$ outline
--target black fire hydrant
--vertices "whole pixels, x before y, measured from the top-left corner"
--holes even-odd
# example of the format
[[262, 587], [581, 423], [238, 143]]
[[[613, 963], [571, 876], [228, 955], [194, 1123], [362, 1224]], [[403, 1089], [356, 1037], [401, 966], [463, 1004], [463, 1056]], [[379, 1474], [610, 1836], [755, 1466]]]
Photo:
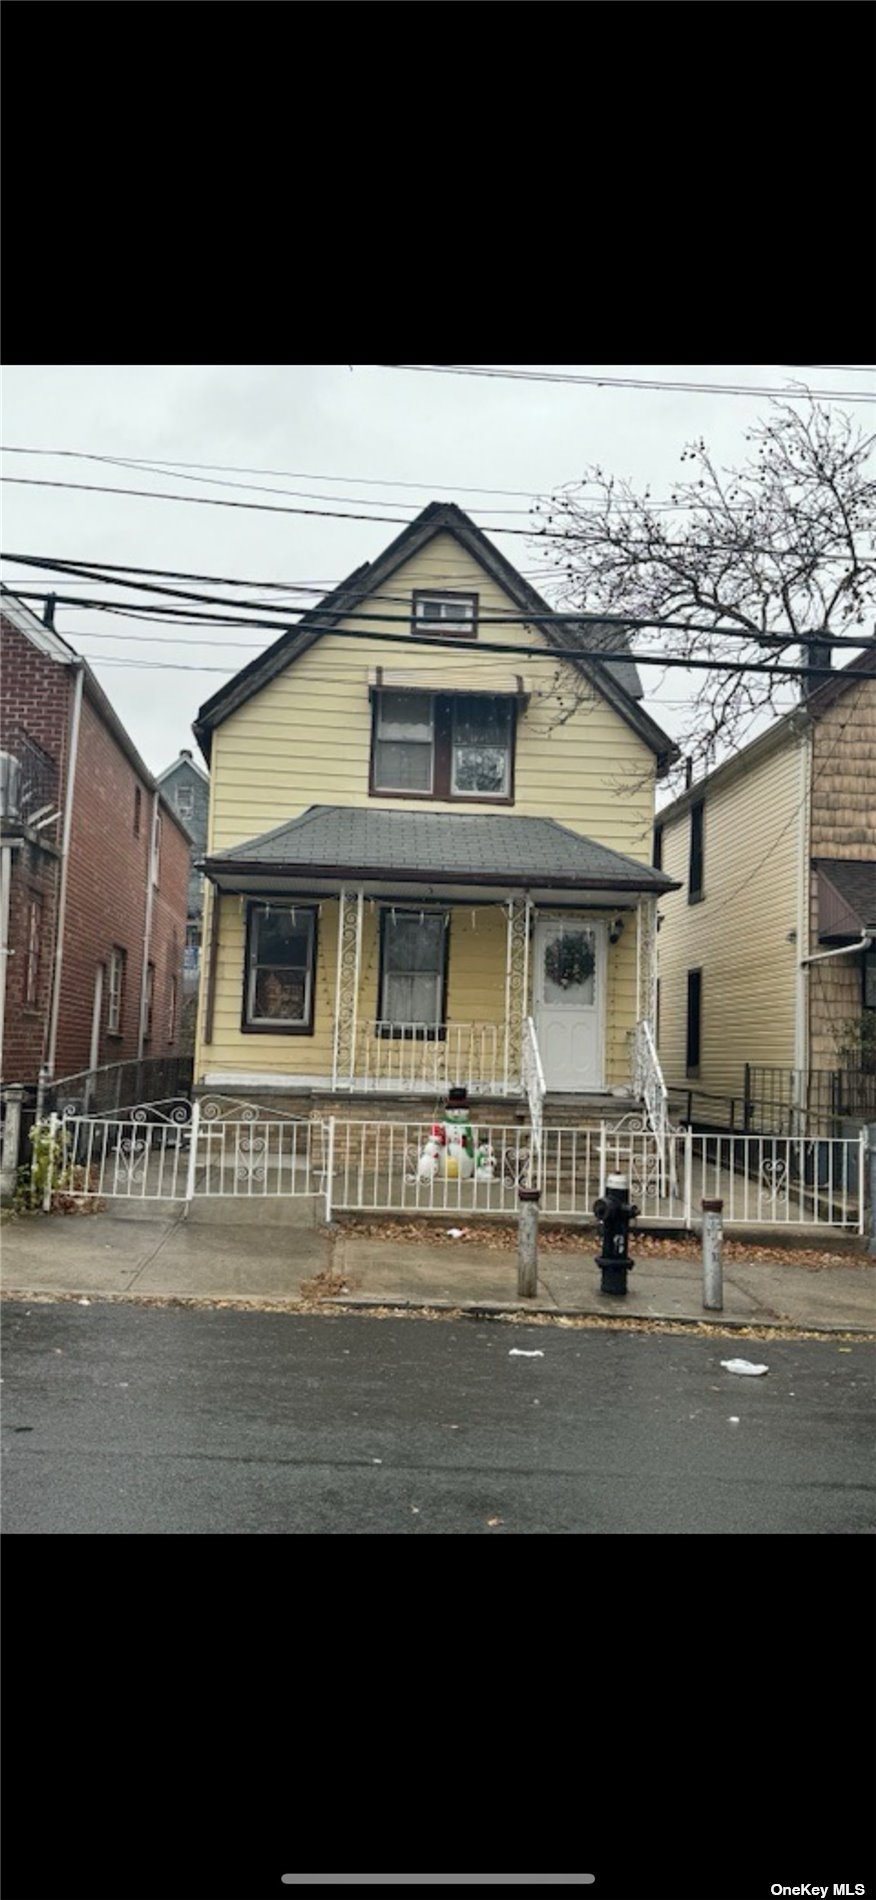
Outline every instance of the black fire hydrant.
[[635, 1265], [628, 1252], [630, 1222], [638, 1216], [639, 1208], [628, 1200], [628, 1180], [624, 1174], [609, 1174], [606, 1179], [605, 1196], [596, 1200], [592, 1210], [602, 1227], [601, 1252], [596, 1257], [596, 1263], [601, 1269], [601, 1293], [614, 1295], [627, 1295], [627, 1274]]

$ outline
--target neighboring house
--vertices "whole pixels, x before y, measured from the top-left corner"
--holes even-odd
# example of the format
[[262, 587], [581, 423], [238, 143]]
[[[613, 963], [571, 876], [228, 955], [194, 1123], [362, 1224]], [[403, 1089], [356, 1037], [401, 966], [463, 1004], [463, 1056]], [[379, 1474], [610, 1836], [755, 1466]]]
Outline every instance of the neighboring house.
[[659, 1054], [668, 1085], [692, 1092], [696, 1120], [726, 1124], [732, 1100], [735, 1126], [791, 1126], [792, 1109], [799, 1119], [876, 1111], [876, 1060], [867, 1061], [867, 1048], [876, 1052], [876, 680], [859, 677], [874, 670], [872, 649], [811, 688], [799, 705], [658, 814], [654, 859], [683, 886], [661, 899], [659, 945]]
[[143, 1055], [178, 1053], [189, 850], [188, 835], [147, 769], [88, 665], [69, 644], [5, 589], [0, 595], [3, 688], [0, 709], [0, 933], [6, 982], [0, 984], [2, 1071], [3, 1082], [36, 1085], [41, 1069], [45, 1080]]
[[177, 759], [157, 777], [156, 782], [190, 835], [191, 853], [188, 886], [184, 973], [184, 986], [187, 995], [197, 990], [200, 964], [204, 886], [203, 872], [195, 867], [195, 862], [203, 859], [207, 843], [209, 796], [209, 777], [194, 760], [191, 750], [182, 749]]
[[[671, 882], [649, 864], [655, 781], [676, 750], [641, 705], [639, 680], [632, 662], [558, 661], [551, 648], [619, 643], [617, 630], [541, 622], [549, 607], [459, 507], [433, 502], [374, 562], [359, 569], [204, 705], [193, 728], [211, 768], [204, 972], [195, 1065], [195, 1085], [307, 1100], [313, 1090], [387, 1097], [463, 1084], [477, 1097], [521, 1095], [538, 1060], [527, 1021], [531, 1016], [548, 1090], [574, 1098], [630, 1092], [633, 1031], [653, 1014], [656, 900]], [[370, 637], [385, 630], [397, 644]]]

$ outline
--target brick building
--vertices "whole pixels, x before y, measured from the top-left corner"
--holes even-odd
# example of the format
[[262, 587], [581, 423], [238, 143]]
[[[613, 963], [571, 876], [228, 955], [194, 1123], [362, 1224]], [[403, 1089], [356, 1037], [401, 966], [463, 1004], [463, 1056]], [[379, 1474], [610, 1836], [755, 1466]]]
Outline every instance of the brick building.
[[89, 667], [64, 640], [4, 588], [0, 600], [0, 963], [5, 964], [5, 984], [0, 977], [0, 1046], [3, 1081], [35, 1085], [41, 1068], [56, 1079], [95, 1066], [147, 1055], [173, 1055], [179, 1051], [190, 835], [145, 765]]

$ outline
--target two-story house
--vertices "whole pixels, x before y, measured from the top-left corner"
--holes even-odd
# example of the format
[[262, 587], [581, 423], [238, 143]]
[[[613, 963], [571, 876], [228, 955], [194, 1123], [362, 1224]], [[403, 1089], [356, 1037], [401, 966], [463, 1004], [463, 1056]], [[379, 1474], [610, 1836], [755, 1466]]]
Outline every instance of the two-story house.
[[373, 562], [360, 568], [201, 707], [194, 729], [211, 770], [204, 964], [195, 1067], [196, 1085], [299, 1106], [318, 1093], [377, 1098], [465, 1086], [475, 1098], [521, 1096], [539, 1061], [548, 1092], [574, 1100], [630, 1094], [634, 1032], [653, 1018], [656, 902], [672, 881], [650, 864], [655, 780], [674, 754], [673, 744], [644, 709], [634, 665], [585, 657], [589, 648], [617, 633], [554, 621], [545, 602], [458, 506], [434, 502]]
[[654, 858], [677, 884], [660, 902], [659, 965], [659, 1053], [676, 1110], [686, 1098], [698, 1123], [769, 1129], [810, 1128], [876, 1112], [876, 684], [872, 645], [866, 653], [811, 686], [797, 706], [659, 813]]
[[0, 705], [0, 937], [4, 974], [0, 984], [0, 1041], [3, 1082], [35, 1087], [41, 1073], [45, 1081], [139, 1057], [176, 1055], [179, 1043], [189, 838], [174, 809], [163, 795], [87, 663], [59, 634], [4, 588], [0, 597], [0, 652], [3, 687]]

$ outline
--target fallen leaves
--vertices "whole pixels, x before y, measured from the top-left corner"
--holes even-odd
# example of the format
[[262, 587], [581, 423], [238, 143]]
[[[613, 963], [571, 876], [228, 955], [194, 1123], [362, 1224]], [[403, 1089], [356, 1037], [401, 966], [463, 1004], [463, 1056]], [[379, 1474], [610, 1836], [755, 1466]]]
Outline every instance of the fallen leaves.
[[[343, 1230], [353, 1238], [375, 1239], [398, 1244], [459, 1245], [460, 1240], [475, 1243], [490, 1251], [515, 1252], [519, 1242], [517, 1221], [490, 1221], [448, 1230], [430, 1218], [413, 1219], [360, 1220], [344, 1215]], [[723, 1258], [726, 1265], [743, 1262], [806, 1267], [818, 1272], [824, 1268], [873, 1265], [852, 1244], [847, 1251], [802, 1245], [757, 1244], [729, 1236], [725, 1230], [723, 1238]], [[565, 1226], [551, 1226], [549, 1218], [540, 1220], [538, 1242], [540, 1254], [575, 1254], [590, 1259], [599, 1246], [596, 1226], [579, 1222]], [[701, 1240], [690, 1234], [659, 1235], [640, 1232], [633, 1227], [630, 1246], [635, 1259], [661, 1258], [702, 1264]]]

